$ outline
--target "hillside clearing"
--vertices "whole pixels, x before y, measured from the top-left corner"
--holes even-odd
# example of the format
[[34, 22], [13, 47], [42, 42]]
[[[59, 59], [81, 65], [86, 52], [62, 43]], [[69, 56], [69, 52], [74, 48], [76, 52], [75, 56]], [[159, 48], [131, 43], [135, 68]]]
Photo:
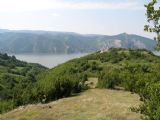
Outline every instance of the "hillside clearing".
[[134, 106], [138, 106], [139, 102], [139, 98], [137, 94], [132, 94], [129, 92], [112, 90], [102, 89], [91, 89], [84, 92], [77, 96], [66, 98], [65, 98], [46, 104], [29, 105], [25, 107], [20, 107], [12, 111], [5, 114], [1, 115], [1, 120], [139, 120], [140, 116], [139, 114], [131, 112], [129, 108]]

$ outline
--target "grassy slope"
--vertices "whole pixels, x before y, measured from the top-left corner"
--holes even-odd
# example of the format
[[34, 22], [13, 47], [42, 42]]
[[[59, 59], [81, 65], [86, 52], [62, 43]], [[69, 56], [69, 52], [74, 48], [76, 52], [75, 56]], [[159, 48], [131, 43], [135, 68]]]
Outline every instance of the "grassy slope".
[[138, 95], [132, 94], [129, 92], [111, 90], [99, 89], [91, 89], [87, 91], [78, 96], [68, 98], [60, 99], [60, 100], [43, 105], [42, 104], [34, 105], [30, 105], [24, 108], [21, 107], [1, 116], [3, 120], [137, 120], [139, 119], [139, 115], [130, 111], [129, 109], [131, 106], [135, 106], [139, 103], [138, 99]]
[[131, 112], [129, 108], [134, 106], [138, 106], [139, 102], [139, 96], [135, 94], [131, 94], [130, 92], [102, 89], [89, 89], [79, 95], [67, 98], [64, 98], [57, 101], [53, 102], [47, 104], [29, 105], [25, 107], [19, 107], [19, 108], [2, 115], [0, 120], [138, 120], [139, 118], [139, 114], [138, 114]]

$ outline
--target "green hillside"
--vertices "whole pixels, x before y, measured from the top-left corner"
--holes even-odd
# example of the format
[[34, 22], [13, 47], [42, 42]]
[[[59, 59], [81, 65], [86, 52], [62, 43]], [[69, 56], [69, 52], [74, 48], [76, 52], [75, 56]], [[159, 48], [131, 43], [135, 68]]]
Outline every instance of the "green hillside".
[[[24, 92], [17, 97], [15, 97], [19, 91], [20, 90], [14, 91], [13, 90], [14, 96], [12, 99], [7, 98], [4, 102], [8, 100], [16, 101], [16, 106], [22, 105], [30, 103], [45, 103], [62, 98], [71, 96], [86, 90], [91, 87], [95, 86], [98, 88], [105, 88], [110, 89], [130, 91], [130, 92], [139, 94], [141, 100], [143, 104], [138, 108], [133, 108], [132, 111], [140, 112], [148, 118], [152, 118], [154, 116], [156, 119], [153, 118], [153, 120], [157, 120], [159, 113], [159, 104], [160, 98], [159, 92], [160, 86], [159, 88], [160, 82], [159, 80], [160, 76], [159, 72], [160, 70], [160, 57], [156, 56], [151, 52], [144, 49], [118, 49], [112, 48], [107, 51], [103, 52], [97, 52], [77, 59], [71, 60], [52, 69], [47, 70], [41, 73], [36, 76], [36, 84], [28, 88], [24, 87], [31, 92]], [[88, 78], [98, 78], [98, 81], [96, 85], [92, 85], [95, 83], [88, 83]], [[4, 108], [4, 111], [8, 109], [9, 108]], [[10, 88], [6, 89], [10, 91]], [[31, 84], [35, 82], [32, 81]], [[5, 103], [1, 105], [6, 105]]]
[[20, 105], [27, 103], [27, 100], [22, 100], [22, 99], [25, 94], [29, 96], [28, 97], [30, 96], [30, 90], [34, 85], [37, 81], [36, 76], [43, 71], [47, 69], [46, 68], [38, 64], [34, 64], [28, 63], [21, 61], [17, 60], [14, 56], [11, 57], [6, 54], [0, 54], [0, 113], [9, 109], [13, 109], [15, 106]]
[[[150, 73], [150, 69], [154, 70], [155, 68], [155, 71], [151, 71], [153, 74], [157, 73], [156, 69], [159, 64], [160, 60], [159, 57], [158, 57], [154, 55], [150, 52], [142, 49], [134, 49], [136, 50], [130, 49], [131, 50], [125, 49], [110, 49], [109, 51], [102, 53], [98, 52], [81, 58], [72, 60], [64, 64], [60, 65], [55, 68], [51, 69], [45, 73], [42, 73], [39, 77], [39, 86], [42, 87], [42, 92], [43, 92], [48, 95], [46, 96], [52, 96], [52, 97], [56, 94], [52, 91], [54, 91], [56, 86], [57, 86], [57, 82], [67, 82], [71, 82], [71, 86], [63, 86], [65, 91], [65, 87], [66, 87], [67, 91], [69, 87], [74, 88], [74, 83], [72, 83], [72, 82], [79, 83], [81, 80], [82, 84], [86, 79], [87, 81], [87, 77], [99, 77], [98, 87], [107, 87], [107, 85], [102, 82], [109, 82], [101, 79], [106, 79], [102, 77], [112, 77], [112, 73], [114, 77], [118, 77], [119, 75], [119, 78], [113, 78], [113, 80], [119, 79], [118, 80], [119, 83], [115, 82], [120, 86], [124, 86], [123, 85], [123, 80], [127, 79], [127, 77], [132, 77], [134, 71], [137, 78], [139, 74], [141, 75], [143, 71], [148, 75], [148, 70]], [[130, 73], [131, 72], [133, 68], [133, 73]], [[114, 89], [114, 86], [108, 86], [109, 87], [113, 87]], [[106, 74], [111, 76], [105, 76]], [[51, 99], [53, 98], [47, 98], [49, 99], [47, 100]]]
[[78, 90], [82, 90], [87, 88], [85, 82], [88, 77], [97, 77], [98, 79], [97, 87], [100, 88], [119, 89], [123, 89], [130, 92], [139, 94], [142, 99], [139, 99], [145, 103], [138, 108], [132, 110], [140, 112], [148, 117], [159, 116], [159, 107], [155, 104], [159, 104], [159, 91], [158, 93], [160, 82], [159, 80], [160, 76], [159, 72], [160, 70], [160, 57], [156, 56], [151, 52], [143, 49], [111, 49], [102, 53], [98, 52], [81, 58], [72, 60], [55, 68], [50, 70], [47, 72], [40, 75], [38, 85], [41, 91], [46, 97], [46, 102], [59, 98], [66, 96], [68, 96], [72, 94]]

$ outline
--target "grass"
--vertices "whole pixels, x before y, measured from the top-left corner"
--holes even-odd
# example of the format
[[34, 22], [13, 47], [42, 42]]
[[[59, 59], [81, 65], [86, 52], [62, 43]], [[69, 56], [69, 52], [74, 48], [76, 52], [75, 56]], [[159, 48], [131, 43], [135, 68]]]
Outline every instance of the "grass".
[[24, 107], [20, 107], [14, 110], [0, 116], [1, 120], [138, 120], [140, 119], [140, 115], [136, 113], [134, 113], [130, 111], [130, 107], [137, 106], [140, 104], [138, 95], [134, 94], [129, 93], [131, 92], [113, 90], [101, 89], [90, 89], [86, 91], [77, 96], [66, 98], [60, 99], [56, 101], [46, 104], [29, 105]]

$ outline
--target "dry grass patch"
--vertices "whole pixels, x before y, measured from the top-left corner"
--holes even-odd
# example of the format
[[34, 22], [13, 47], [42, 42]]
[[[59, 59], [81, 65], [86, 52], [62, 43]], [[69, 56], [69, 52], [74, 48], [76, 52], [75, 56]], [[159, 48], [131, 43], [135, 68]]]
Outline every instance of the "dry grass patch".
[[87, 91], [86, 90], [83, 94], [82, 92], [81, 95], [67, 98], [61, 99], [57, 101], [46, 104], [29, 105], [25, 107], [21, 107], [5, 114], [1, 116], [1, 120], [139, 120], [140, 115], [135, 113], [131, 112], [129, 108], [134, 106], [138, 106], [139, 102], [139, 98], [137, 94], [132, 94], [129, 92], [112, 90], [100, 89], [91, 89]]

